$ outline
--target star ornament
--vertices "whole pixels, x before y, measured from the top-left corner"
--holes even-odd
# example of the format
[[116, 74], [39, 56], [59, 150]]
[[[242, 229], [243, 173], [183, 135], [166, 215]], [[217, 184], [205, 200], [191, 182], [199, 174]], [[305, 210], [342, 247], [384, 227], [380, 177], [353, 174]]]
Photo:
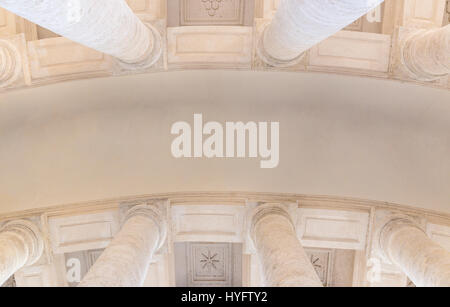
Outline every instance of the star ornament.
[[217, 269], [216, 264], [216, 263], [221, 262], [218, 260], [214, 258], [216, 258], [218, 254], [217, 253], [213, 254], [208, 250], [207, 254], [203, 253], [201, 253], [202, 257], [204, 258], [199, 261], [202, 263], [202, 268], [205, 269], [203, 268], [213, 269], [211, 268]]

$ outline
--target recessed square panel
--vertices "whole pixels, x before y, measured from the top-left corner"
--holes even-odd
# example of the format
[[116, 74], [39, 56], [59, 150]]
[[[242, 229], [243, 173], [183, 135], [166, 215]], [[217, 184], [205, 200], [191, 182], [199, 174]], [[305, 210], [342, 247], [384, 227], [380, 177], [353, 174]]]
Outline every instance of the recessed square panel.
[[183, 242], [175, 243], [174, 249], [175, 257], [175, 265], [176, 285], [183, 287], [209, 287], [207, 286], [221, 287], [242, 286], [242, 244], [236, 243]]
[[190, 250], [192, 277], [192, 282], [205, 281], [221, 281], [226, 282], [230, 274], [229, 269], [230, 268], [229, 261], [231, 251], [230, 244], [201, 244], [191, 244]]

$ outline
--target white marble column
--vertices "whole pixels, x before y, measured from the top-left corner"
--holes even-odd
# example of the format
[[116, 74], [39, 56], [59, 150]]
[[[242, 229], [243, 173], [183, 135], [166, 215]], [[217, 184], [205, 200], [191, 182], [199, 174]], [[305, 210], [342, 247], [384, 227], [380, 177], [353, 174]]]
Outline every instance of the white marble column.
[[133, 64], [135, 68], [151, 66], [159, 57], [161, 53], [161, 38], [156, 30], [140, 21], [138, 17], [133, 13], [124, 0], [18, 0], [0, 0], [0, 6], [24, 18], [71, 40], [118, 58], [125, 64]]
[[294, 64], [301, 60], [303, 53], [318, 43], [342, 29], [381, 4], [385, 0], [341, 0], [337, 1], [329, 0], [316, 0], [312, 1], [304, 0], [281, 0], [274, 18], [264, 32], [258, 46], [258, 53], [263, 60], [267, 63], [274, 66], [289, 66]]
[[414, 79], [422, 81], [432, 81], [448, 75], [450, 72], [450, 25], [441, 28], [429, 30], [418, 30], [404, 40], [401, 44], [401, 61], [408, 74]]
[[280, 204], [265, 204], [257, 207], [251, 221], [251, 235], [258, 257], [259, 257], [266, 286], [282, 287], [297, 286], [310, 286], [321, 287], [322, 284], [299, 240], [296, 233], [295, 228], [287, 211]]
[[126, 220], [119, 232], [98, 259], [81, 282], [80, 285], [85, 287], [94, 286], [129, 286], [133, 287], [142, 286], [152, 258], [154, 253], [159, 249], [164, 242], [166, 235], [166, 222], [156, 205], [140, 205], [134, 207], [127, 213]]
[[26, 220], [17, 220], [6, 223], [0, 230], [0, 285], [2, 284], [12, 275], [18, 270], [27, 265], [30, 265], [36, 262], [41, 256], [43, 252], [43, 242], [41, 234], [37, 226], [31, 222]]
[[389, 221], [382, 229], [380, 235], [380, 248], [387, 258], [393, 263], [402, 269], [405, 274], [418, 286], [441, 286], [450, 287], [450, 253], [429, 238], [423, 230], [413, 222], [407, 219], [397, 218]]
[[20, 75], [22, 67], [22, 62], [21, 58], [20, 53], [16, 47], [10, 41], [0, 39], [0, 88], [6, 87], [10, 85], [17, 80]]

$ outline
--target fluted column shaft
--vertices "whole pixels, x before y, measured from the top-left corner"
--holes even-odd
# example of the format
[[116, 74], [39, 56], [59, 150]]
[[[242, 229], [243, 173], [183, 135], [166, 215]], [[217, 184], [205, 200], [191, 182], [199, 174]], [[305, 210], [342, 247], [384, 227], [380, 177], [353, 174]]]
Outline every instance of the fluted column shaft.
[[251, 235], [261, 264], [266, 286], [284, 287], [291, 286], [314, 286], [321, 287], [322, 284], [316, 273], [301, 244], [297, 237], [294, 227], [288, 214], [282, 207], [276, 205], [268, 204], [259, 207], [252, 219]]
[[395, 219], [386, 224], [381, 232], [380, 239], [380, 245], [386, 257], [403, 270], [406, 275], [418, 286], [450, 286], [450, 253], [429, 238], [423, 230], [410, 221], [402, 219]]
[[450, 73], [450, 25], [441, 28], [429, 30], [419, 30], [410, 36], [402, 43], [401, 52], [401, 57], [402, 63], [412, 78], [423, 81], [431, 81], [445, 76]]
[[152, 206], [139, 206], [132, 209], [129, 213], [126, 221], [119, 232], [98, 259], [81, 282], [79, 286], [142, 286], [150, 263], [154, 253], [161, 245], [165, 238], [165, 225], [157, 209]]
[[34, 224], [28, 221], [22, 220], [9, 222], [0, 229], [0, 285], [4, 283], [8, 278], [25, 265], [30, 265], [37, 261], [41, 257], [43, 250], [43, 243], [40, 232]]
[[20, 16], [46, 28], [58, 34], [91, 48], [116, 57], [125, 63], [141, 64], [150, 65], [155, 61], [155, 57], [159, 57], [159, 51], [155, 50], [160, 47], [155, 32], [141, 22], [137, 16], [133, 13], [124, 0], [39, 0], [0, 0], [0, 6]]
[[274, 18], [268, 27], [266, 28], [259, 46], [258, 51], [263, 60], [268, 63], [275, 66], [288, 66], [295, 63], [296, 59], [300, 58], [302, 53], [321, 41], [334, 34], [381, 4], [385, 0], [341, 0], [337, 1], [329, 0], [281, 0]]

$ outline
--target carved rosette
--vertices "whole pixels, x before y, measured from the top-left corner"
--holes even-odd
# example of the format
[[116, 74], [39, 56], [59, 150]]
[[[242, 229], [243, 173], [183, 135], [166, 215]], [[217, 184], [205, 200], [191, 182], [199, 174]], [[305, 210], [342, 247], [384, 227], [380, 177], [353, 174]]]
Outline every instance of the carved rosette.
[[433, 81], [446, 76], [450, 73], [450, 25], [442, 28], [429, 30], [419, 30], [406, 37], [401, 43], [400, 57], [401, 63], [405, 70], [411, 78], [420, 81]]
[[19, 77], [21, 72], [22, 66], [22, 62], [19, 50], [17, 48], [15, 45], [8, 41], [0, 39], [0, 88], [4, 88], [9, 86], [16, 81]]

